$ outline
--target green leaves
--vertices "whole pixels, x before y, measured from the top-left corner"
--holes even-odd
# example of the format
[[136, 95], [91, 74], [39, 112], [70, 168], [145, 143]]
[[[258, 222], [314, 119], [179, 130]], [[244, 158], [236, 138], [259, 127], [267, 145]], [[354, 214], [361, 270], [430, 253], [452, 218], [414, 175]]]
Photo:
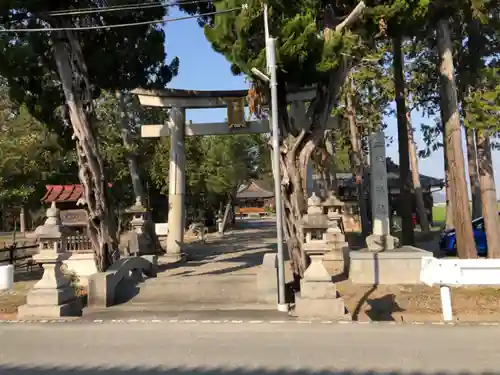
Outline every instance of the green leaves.
[[[88, 31], [82, 31], [77, 34], [81, 44], [96, 99], [102, 90], [130, 89], [138, 87], [164, 87], [177, 72], [179, 61], [175, 59], [167, 63], [164, 48], [164, 31], [155, 24], [129, 27]], [[52, 35], [48, 33], [0, 33], [0, 74], [6, 78], [10, 87], [10, 95], [16, 102], [25, 103], [29, 109], [37, 118], [61, 131], [63, 126], [56, 110], [62, 104], [63, 100], [52, 51]], [[47, 13], [51, 11], [103, 6], [101, 1], [96, 0], [78, 1], [77, 0], [44, 2], [36, 0], [0, 0], [0, 26], [5, 28], [54, 27], [60, 26], [64, 20], [75, 26], [124, 24], [163, 19], [166, 13], [166, 7], [154, 7], [137, 10], [92, 13], [81, 16], [76, 15], [54, 16]], [[130, 4], [129, 0], [113, 0], [112, 5]], [[144, 0], [144, 4], [156, 2], [152, 0]]]
[[[252, 178], [258, 178], [262, 176], [261, 163], [268, 161], [269, 150], [264, 146], [264, 142], [260, 135], [238, 135], [234, 136], [220, 136], [186, 137], [186, 188], [188, 211], [194, 214], [199, 210], [204, 209], [217, 210], [220, 203], [225, 203], [229, 194], [234, 194], [239, 185]], [[150, 171], [152, 179], [157, 187], [164, 195], [168, 195], [168, 179], [170, 142], [169, 138], [164, 138], [157, 141]]]
[[[57, 180], [59, 176], [69, 169], [74, 169], [75, 158], [73, 152], [64, 150], [60, 144], [60, 138], [55, 134], [50, 132], [45, 125], [34, 118], [29, 112], [26, 106], [20, 106], [10, 101], [4, 79], [0, 83], [0, 203], [6, 207], [24, 204], [31, 200], [38, 202], [45, 189], [45, 184]], [[67, 177], [65, 183], [71, 183]]]

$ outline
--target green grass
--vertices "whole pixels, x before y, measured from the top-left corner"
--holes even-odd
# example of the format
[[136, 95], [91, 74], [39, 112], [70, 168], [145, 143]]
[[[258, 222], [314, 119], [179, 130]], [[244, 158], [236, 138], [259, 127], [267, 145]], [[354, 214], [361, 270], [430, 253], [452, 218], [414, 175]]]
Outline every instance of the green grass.
[[432, 210], [433, 214], [433, 220], [435, 224], [440, 224], [445, 222], [446, 218], [446, 206], [442, 205], [444, 206], [434, 206]]
[[[439, 224], [444, 224], [446, 220], [446, 207], [447, 206], [444, 205], [440, 206], [434, 206], [433, 209], [433, 219], [434, 223]], [[499, 202], [498, 207], [499, 213], [500, 211], [500, 204]]]

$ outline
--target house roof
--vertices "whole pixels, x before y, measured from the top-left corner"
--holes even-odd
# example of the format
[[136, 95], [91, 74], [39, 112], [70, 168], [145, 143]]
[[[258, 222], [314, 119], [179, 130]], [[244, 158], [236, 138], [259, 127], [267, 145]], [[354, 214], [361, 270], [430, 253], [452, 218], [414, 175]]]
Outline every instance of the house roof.
[[[46, 192], [41, 201], [44, 203], [49, 203], [56, 202], [54, 203], [65, 202], [78, 202], [83, 196], [83, 189], [82, 185], [78, 184], [74, 184], [70, 185], [46, 185]], [[107, 185], [110, 187], [113, 185], [109, 184]]]
[[[389, 187], [399, 187], [399, 177], [400, 173], [399, 166], [390, 160], [390, 158], [387, 158], [387, 162], [388, 182]], [[420, 180], [422, 187], [444, 187], [444, 179], [435, 178], [427, 175], [420, 174]], [[353, 187], [355, 186], [355, 182], [351, 173], [337, 173], [336, 177], [340, 186], [346, 186]]]
[[63, 202], [77, 202], [83, 195], [83, 189], [81, 185], [77, 184], [78, 185], [46, 185], [47, 192], [42, 199], [42, 203]]
[[272, 188], [269, 184], [264, 181], [260, 180], [253, 180], [248, 183], [241, 185], [237, 192], [236, 198], [241, 199], [268, 199], [274, 197], [274, 192]]

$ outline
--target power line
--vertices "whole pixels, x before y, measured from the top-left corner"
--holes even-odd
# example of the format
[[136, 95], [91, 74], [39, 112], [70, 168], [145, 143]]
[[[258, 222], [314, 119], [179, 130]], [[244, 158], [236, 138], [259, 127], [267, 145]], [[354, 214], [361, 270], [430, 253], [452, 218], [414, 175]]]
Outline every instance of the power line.
[[42, 12], [41, 15], [48, 16], [55, 16], [78, 15], [97, 13], [102, 13], [133, 10], [140, 9], [146, 9], [184, 5], [207, 3], [211, 2], [211, 0], [191, 0], [187, 1], [165, 2], [139, 3], [130, 4], [99, 7], [78, 8], [72, 9], [61, 10], [46, 12]]
[[15, 29], [12, 28], [8, 29], [4, 28], [0, 29], [0, 33], [4, 33], [43, 32], [66, 31], [85, 31], [107, 29], [131, 27], [148, 25], [162, 23], [166, 23], [185, 20], [190, 19], [219, 14], [223, 14], [246, 8], [245, 6], [224, 10], [204, 13], [201, 13], [197, 15], [180, 17], [167, 19], [161, 19], [155, 20], [130, 23], [105, 25], [74, 27], [46, 28], [42, 28], [22, 29], [23, 28]]

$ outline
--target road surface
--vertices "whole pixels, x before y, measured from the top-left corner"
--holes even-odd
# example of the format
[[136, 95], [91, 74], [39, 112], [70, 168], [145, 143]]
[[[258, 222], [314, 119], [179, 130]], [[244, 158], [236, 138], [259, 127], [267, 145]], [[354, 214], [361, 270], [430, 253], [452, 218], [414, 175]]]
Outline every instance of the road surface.
[[161, 375], [331, 375], [344, 374], [359, 375], [404, 374], [417, 373], [421, 374], [498, 373], [500, 362], [499, 348], [500, 326], [446, 326], [333, 324], [263, 323], [259, 324], [243, 323], [131, 323], [125, 324], [79, 322], [55, 324], [0, 324], [0, 374], [4, 375]]

